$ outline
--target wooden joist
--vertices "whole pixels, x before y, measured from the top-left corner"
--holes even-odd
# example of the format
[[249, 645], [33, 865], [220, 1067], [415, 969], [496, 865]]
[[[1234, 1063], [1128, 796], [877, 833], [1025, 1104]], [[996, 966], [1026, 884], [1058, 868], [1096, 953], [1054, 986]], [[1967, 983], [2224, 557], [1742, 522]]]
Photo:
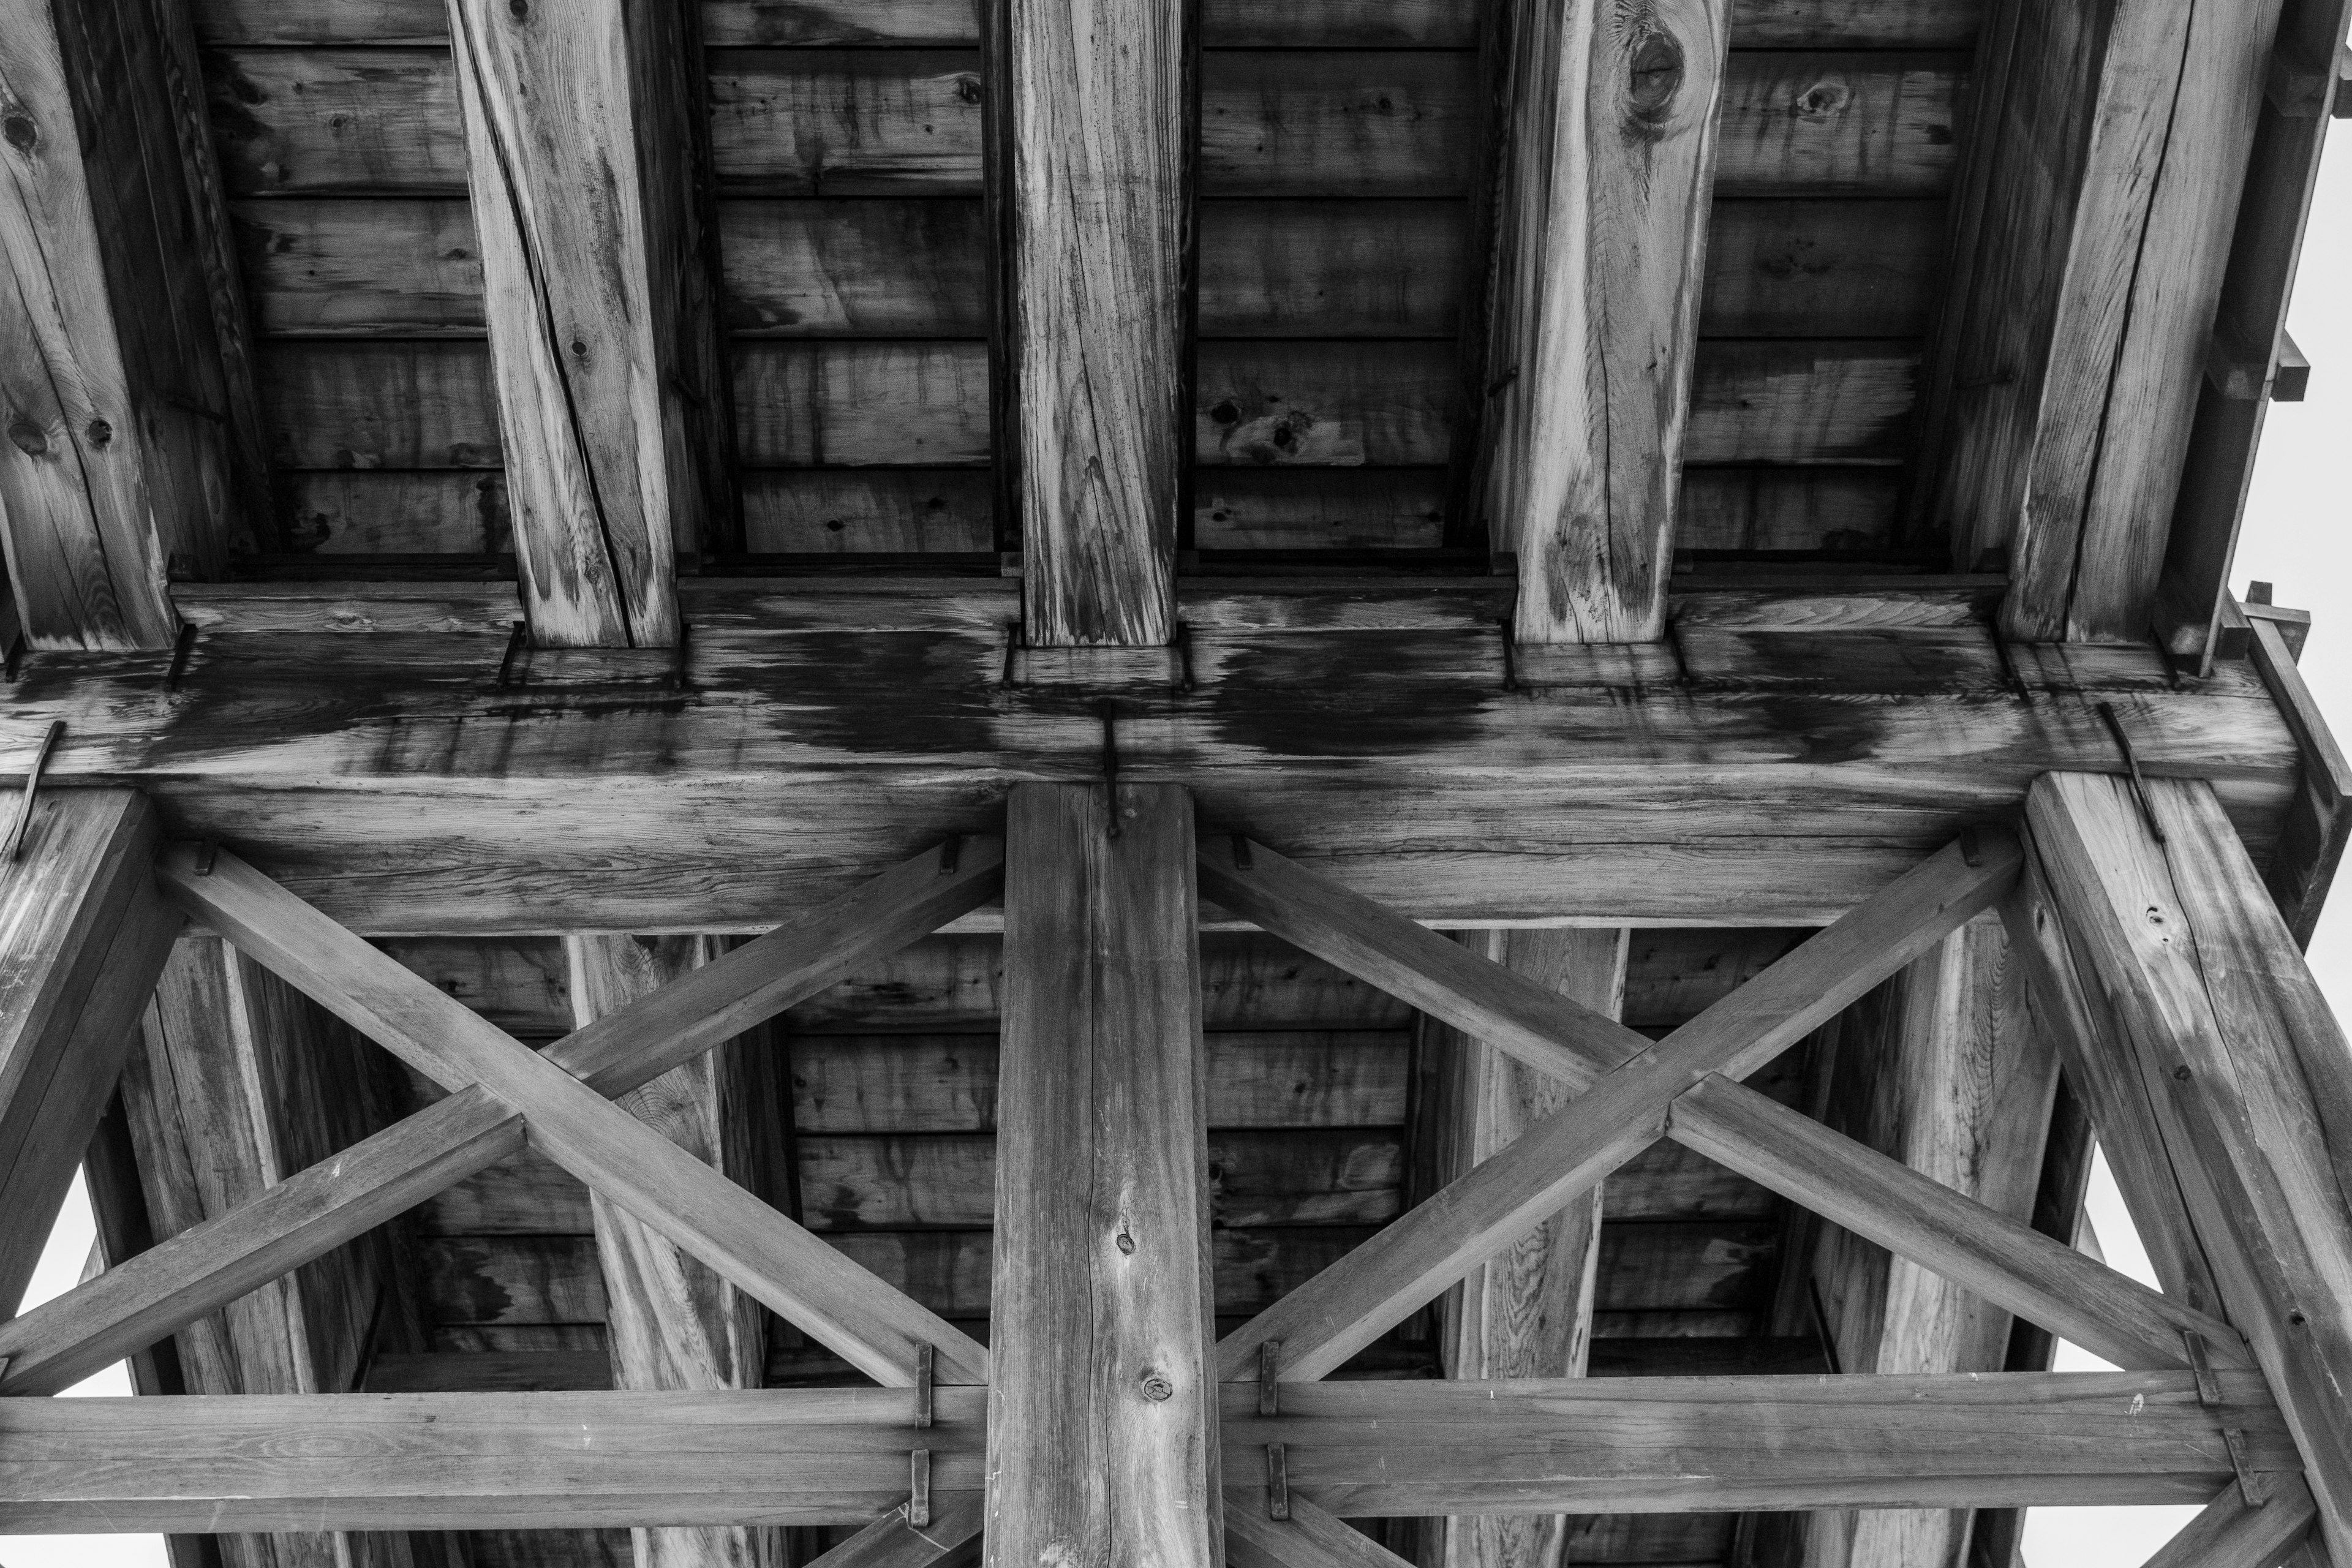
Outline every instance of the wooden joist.
[[2168, 1165], [2235, 1323], [2249, 1338], [2304, 1456], [2324, 1535], [2336, 1562], [2352, 1552], [2352, 1222], [2347, 1222], [2342, 1174], [2352, 1156], [2352, 1086], [2345, 1079], [2346, 1042], [2291, 936], [2205, 785], [2158, 778], [2137, 792], [2128, 780], [2055, 773], [2037, 782], [2028, 798], [2031, 830], [2067, 935], [2079, 945], [2122, 1030], [2095, 1043], [2123, 1058], [2107, 1070], [2145, 1095], [2161, 1158]]
[[1180, 786], [1025, 785], [1008, 801], [1005, 963], [990, 1408], [988, 1552], [999, 1563], [1118, 1562], [1149, 1540], [1152, 1561], [1205, 1568], [1221, 1561], [1221, 1489], [1209, 1257], [1210, 1212], [1192, 799]]
[[0, 1311], [15, 1314], [56, 1216], [129, 1053], [139, 1019], [184, 920], [156, 894], [149, 868], [159, 839], [154, 814], [146, 798], [131, 790], [54, 792], [22, 801], [15, 809], [31, 811], [18, 859], [0, 862]]
[[704, 133], [697, 7], [450, 1], [452, 44], [479, 250], [524, 603], [535, 641], [541, 647], [665, 647], [677, 642], [676, 554], [730, 542], [729, 398], [715, 311], [716, 237], [707, 231], [697, 147]]
[[[2234, 1479], [2227, 1432], [2235, 1432], [2252, 1475], [2291, 1488], [2300, 1461], [2258, 1374], [2221, 1372], [2218, 1405], [2203, 1404], [2190, 1373], [1316, 1384], [1284, 1387], [1279, 1415], [1261, 1417], [1254, 1382], [1220, 1390], [1222, 1446], [1255, 1458], [1280, 1441], [1294, 1492], [1341, 1517], [1544, 1510], [1595, 1513], [1763, 1508], [2203, 1502]], [[56, 1529], [247, 1531], [280, 1528], [583, 1528], [626, 1524], [866, 1523], [894, 1513], [906, 1498], [911, 1448], [929, 1449], [934, 1508], [945, 1512], [982, 1486], [984, 1391], [940, 1388], [931, 1427], [916, 1427], [905, 1389], [765, 1390], [709, 1394], [379, 1394], [0, 1401], [0, 1525], [11, 1532]], [[1265, 1510], [1264, 1469], [1231, 1476], [1224, 1506]]]
[[262, 492], [259, 422], [244, 340], [243, 312], [184, 12], [176, 6], [13, 0], [0, 9], [0, 260], [9, 274], [0, 310], [0, 512], [5, 513], [6, 561], [25, 635], [32, 647], [170, 647], [179, 629], [166, 579], [216, 574], [231, 547], [254, 542], [245, 514]]
[[1181, 397], [1188, 332], [1192, 133], [1196, 112], [1192, 8], [1129, 0], [1013, 0], [983, 10], [998, 58], [998, 86], [984, 95], [998, 151], [993, 220], [1003, 245], [997, 396], [1009, 426], [1005, 458], [1014, 475], [1005, 489], [1023, 550], [1025, 638], [1041, 647], [1168, 644], [1175, 635], [1172, 588], [1185, 458]]
[[1501, 129], [1478, 500], [1496, 550], [1517, 552], [1519, 588], [1515, 634], [1528, 643], [1640, 641], [1661, 636], [1697, 323], [1729, 10], [1727, 0], [1685, 0], [1621, 16], [1598, 0], [1524, 0], [1503, 6]]

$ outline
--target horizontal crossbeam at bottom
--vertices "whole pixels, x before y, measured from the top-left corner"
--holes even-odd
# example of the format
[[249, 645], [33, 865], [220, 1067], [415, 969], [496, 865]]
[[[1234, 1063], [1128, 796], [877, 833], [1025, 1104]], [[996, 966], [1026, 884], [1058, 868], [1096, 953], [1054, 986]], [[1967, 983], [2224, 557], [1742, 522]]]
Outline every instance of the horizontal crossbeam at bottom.
[[[2232, 1445], [2252, 1472], [2299, 1472], [2301, 1462], [2257, 1373], [2221, 1371], [2221, 1403], [2202, 1404], [2192, 1373], [1617, 1379], [1284, 1384], [1277, 1415], [1260, 1416], [1256, 1384], [1223, 1385], [1222, 1443], [1229, 1458], [1282, 1444], [1291, 1491], [1340, 1516], [2202, 1502], [2233, 1478]], [[928, 1450], [934, 1508], [982, 1487], [986, 1389], [940, 1387], [931, 1426], [916, 1427], [914, 1391], [881, 1388], [679, 1394], [615, 1393], [251, 1396], [0, 1401], [0, 1533], [857, 1523], [877, 1519], [906, 1501], [911, 1450]], [[1227, 1465], [1227, 1510], [1265, 1507], [1263, 1477], [1238, 1458]]]

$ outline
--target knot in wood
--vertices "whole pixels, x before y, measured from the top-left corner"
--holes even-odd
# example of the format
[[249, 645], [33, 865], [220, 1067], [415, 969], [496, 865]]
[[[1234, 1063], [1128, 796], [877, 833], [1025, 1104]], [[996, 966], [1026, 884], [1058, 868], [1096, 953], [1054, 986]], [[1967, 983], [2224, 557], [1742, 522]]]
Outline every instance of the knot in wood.
[[1132, 1255], [1136, 1248], [1136, 1244], [1130, 1233], [1123, 1227], [1115, 1237], [1115, 1244], [1118, 1251], [1123, 1255]]
[[30, 117], [22, 113], [9, 113], [0, 122], [0, 135], [4, 135], [10, 145], [21, 152], [30, 153], [38, 142], [37, 127]]
[[1155, 1403], [1164, 1402], [1171, 1398], [1174, 1391], [1172, 1384], [1167, 1377], [1160, 1372], [1154, 1370], [1145, 1372], [1140, 1382], [1140, 1389], [1145, 1398]]
[[27, 418], [20, 418], [11, 423], [8, 429], [9, 438], [21, 451], [29, 456], [39, 457], [47, 451], [48, 444], [46, 433], [38, 425]]
[[512, 17], [519, 22], [528, 19], [530, 12], [529, 0], [509, 0], [508, 8]]
[[1685, 74], [1685, 51], [1670, 33], [1647, 28], [1637, 37], [1630, 52], [1628, 73], [1628, 117], [1644, 126], [1654, 126], [1664, 121], [1671, 112]]
[[102, 447], [110, 444], [113, 435], [112, 426], [109, 421], [102, 419], [92, 419], [86, 429], [86, 436], [93, 446]]

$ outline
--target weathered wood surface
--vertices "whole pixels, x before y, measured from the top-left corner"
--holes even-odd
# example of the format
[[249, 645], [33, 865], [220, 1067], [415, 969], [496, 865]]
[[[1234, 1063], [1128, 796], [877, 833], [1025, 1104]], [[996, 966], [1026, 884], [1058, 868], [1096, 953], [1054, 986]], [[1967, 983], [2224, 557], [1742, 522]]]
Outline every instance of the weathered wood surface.
[[2129, 1054], [2117, 1076], [2137, 1079], [2234, 1323], [2248, 1336], [2304, 1453], [2330, 1554], [2347, 1558], [2352, 1413], [2345, 1396], [2352, 1354], [2352, 1224], [2347, 1221], [2343, 1179], [2352, 1144], [2352, 1090], [2344, 1079], [2345, 1038], [2256, 874], [2227, 831], [2209, 790], [2192, 782], [2149, 780], [2145, 801], [2163, 838], [2155, 839], [2126, 784], [2110, 778], [2067, 773], [2039, 780], [2029, 796], [2029, 821], [2058, 908], [2124, 1028]]
[[1303, 1498], [1285, 1497], [1286, 1517], [1279, 1521], [1270, 1516], [1263, 1485], [1255, 1494], [1235, 1486], [1226, 1515], [1225, 1560], [1235, 1568], [1410, 1568], [1407, 1561]]
[[[1125, 0], [1087, 0], [1076, 6], [1017, 0], [997, 15], [1002, 174], [993, 221], [1004, 239], [999, 360], [1009, 383], [1002, 391], [1017, 529], [1024, 558], [1024, 616], [1029, 642], [1042, 646], [1163, 645], [1173, 637], [1173, 583], [1182, 469], [1181, 386], [1188, 331], [1193, 125], [1215, 123], [1214, 110], [1196, 108], [1192, 11]], [[1102, 36], [1123, 39], [1116, 50], [1100, 47]]]
[[[604, 1197], [586, 1194], [605, 1291], [614, 1387], [633, 1390], [720, 1390], [759, 1387], [766, 1358], [765, 1310], [761, 1303]], [[768, 1108], [755, 1098], [741, 1041], [722, 1044], [615, 1098], [616, 1103], [740, 1185], [759, 1192], [765, 1163], [759, 1156]], [[688, 938], [574, 937], [564, 944], [575, 1019], [583, 1027], [682, 978], [712, 955], [708, 940]], [[637, 1568], [755, 1568], [776, 1558], [782, 1542], [764, 1532], [724, 1527], [700, 1530], [647, 1530], [637, 1539]]]
[[1220, 1562], [1222, 1494], [1214, 1380], [1209, 1200], [1192, 800], [1181, 786], [1024, 785], [1008, 801], [1004, 999], [992, 1323], [987, 1563], [1148, 1561], [1207, 1567]]
[[234, 471], [254, 434], [232, 280], [224, 280], [217, 188], [185, 97], [185, 64], [167, 8], [13, 0], [0, 16], [0, 119], [5, 119], [6, 190], [0, 201], [0, 258], [12, 279], [0, 315], [0, 395], [8, 425], [0, 467], [7, 566], [24, 633], [32, 647], [169, 647], [177, 631], [166, 574], [213, 575], [233, 544], [252, 542], [231, 490], [260, 477]]
[[2306, 1484], [2298, 1479], [2274, 1479], [2269, 1495], [2260, 1508], [2248, 1505], [2242, 1489], [2233, 1483], [2216, 1494], [2207, 1506], [2149, 1559], [2143, 1568], [2270, 1568], [2282, 1562], [2308, 1563], [2316, 1568], [2325, 1559], [2293, 1555], [2298, 1540], [2311, 1529], [2316, 1509]]
[[519, 564], [534, 642], [553, 647], [665, 647], [677, 640], [675, 554], [726, 537], [730, 458], [712, 261], [698, 195], [701, 68], [690, 13], [675, 6], [630, 7], [613, 2], [554, 11], [454, 0], [453, 56], [498, 390]]
[[1519, 557], [1516, 635], [1527, 643], [1643, 641], [1663, 634], [1675, 500], [1689, 403], [1726, 45], [1727, 0], [1689, 0], [1622, 23], [1598, 2], [1563, 6], [1528, 0], [1503, 12], [1500, 121], [1478, 500], [1497, 547]]
[[31, 811], [18, 859], [0, 864], [0, 1309], [13, 1316], [31, 1279], [47, 1235], [131, 1047], [138, 1021], [184, 921], [156, 895], [148, 868], [160, 837], [156, 816], [147, 799], [131, 790], [47, 793], [6, 808]]
[[[1683, 676], [1668, 650], [1521, 650], [1518, 693], [1504, 691], [1502, 651], [1492, 631], [1197, 630], [1193, 695], [1171, 691], [1171, 662], [1090, 683], [1000, 686], [1011, 595], [991, 583], [917, 601], [942, 629], [859, 637], [846, 651], [817, 637], [743, 629], [740, 616], [828, 600], [730, 587], [704, 598], [677, 685], [666, 655], [648, 667], [587, 651], [538, 650], [499, 689], [503, 632], [202, 636], [170, 710], [156, 712], [161, 658], [25, 663], [0, 768], [20, 778], [44, 720], [66, 718], [73, 739], [52, 762], [58, 784], [137, 782], [153, 792], [173, 831], [236, 843], [333, 915], [378, 934], [587, 930], [753, 931], [807, 910], [949, 831], [992, 832], [995, 792], [1014, 779], [1098, 776], [1102, 696], [1116, 700], [1122, 765], [1136, 776], [1185, 779], [1208, 814], [1414, 918], [1478, 923], [1810, 924], [1839, 912], [1960, 826], [2011, 808], [2041, 771], [2114, 766], [2114, 742], [2094, 704], [2111, 702], [2150, 773], [2212, 779], [2256, 855], [2266, 854], [2302, 765], [2291, 734], [2252, 674], [2226, 664], [2198, 689], [2174, 690], [2146, 649], [2011, 648], [2033, 700], [2006, 699], [2001, 658], [1986, 635], [1939, 628], [1932, 659], [1914, 665], [1900, 633], [1692, 638]], [[578, 726], [594, 713], [599, 747], [583, 761]], [[563, 779], [594, 779], [593, 791], [542, 791]]]
[[[1445, 1300], [1439, 1342], [1447, 1376], [1476, 1382], [1521, 1377], [1560, 1378], [1585, 1374], [1602, 1237], [1603, 1191], [1597, 1187], [1473, 1270]], [[1565, 1107], [1570, 1087], [1474, 1036], [1459, 1035], [1443, 1043], [1453, 1053], [1450, 1103], [1440, 1111], [1452, 1124], [1433, 1129], [1451, 1142], [1438, 1179], [1451, 1181], [1514, 1142], [1529, 1125]], [[1467, 932], [1471, 951], [1610, 1018], [1622, 1016], [1630, 932], [1621, 930]], [[1434, 1568], [1543, 1568], [1559, 1558], [1570, 1523], [1561, 1514], [1444, 1518], [1435, 1524]]]
[[157, 874], [173, 897], [334, 1014], [453, 1090], [478, 1083], [524, 1112], [534, 1143], [604, 1194], [882, 1382], [900, 1385], [913, 1378], [916, 1343], [935, 1345], [945, 1381], [984, 1379], [985, 1351], [831, 1251], [798, 1226], [619, 1109], [567, 1069], [577, 1063], [532, 1052], [224, 852], [210, 874], [196, 876], [194, 851], [174, 849], [160, 862]]

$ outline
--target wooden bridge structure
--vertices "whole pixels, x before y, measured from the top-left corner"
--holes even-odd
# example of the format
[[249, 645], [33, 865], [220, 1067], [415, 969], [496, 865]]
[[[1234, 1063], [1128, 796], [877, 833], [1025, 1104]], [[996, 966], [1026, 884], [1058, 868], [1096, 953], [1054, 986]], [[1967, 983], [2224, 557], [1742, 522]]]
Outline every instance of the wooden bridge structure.
[[[165, 1531], [175, 1568], [2015, 1568], [2031, 1506], [2195, 1503], [2159, 1568], [2352, 1567], [2352, 1054], [2302, 957], [2352, 825], [2352, 772], [2296, 670], [2311, 617], [2228, 582], [2263, 410], [2308, 374], [2283, 325], [2325, 132], [2351, 105], [2342, 0], [0, 0], [0, 1531]], [[37, 1255], [79, 1172], [101, 1234], [78, 1287], [20, 1310]], [[2095, 1148], [2114, 1170], [2160, 1288], [2110, 1269], [2081, 1219]], [[127, 1358], [136, 1397], [47, 1398]], [[2053, 1372], [2061, 1339], [2116, 1370]]]

